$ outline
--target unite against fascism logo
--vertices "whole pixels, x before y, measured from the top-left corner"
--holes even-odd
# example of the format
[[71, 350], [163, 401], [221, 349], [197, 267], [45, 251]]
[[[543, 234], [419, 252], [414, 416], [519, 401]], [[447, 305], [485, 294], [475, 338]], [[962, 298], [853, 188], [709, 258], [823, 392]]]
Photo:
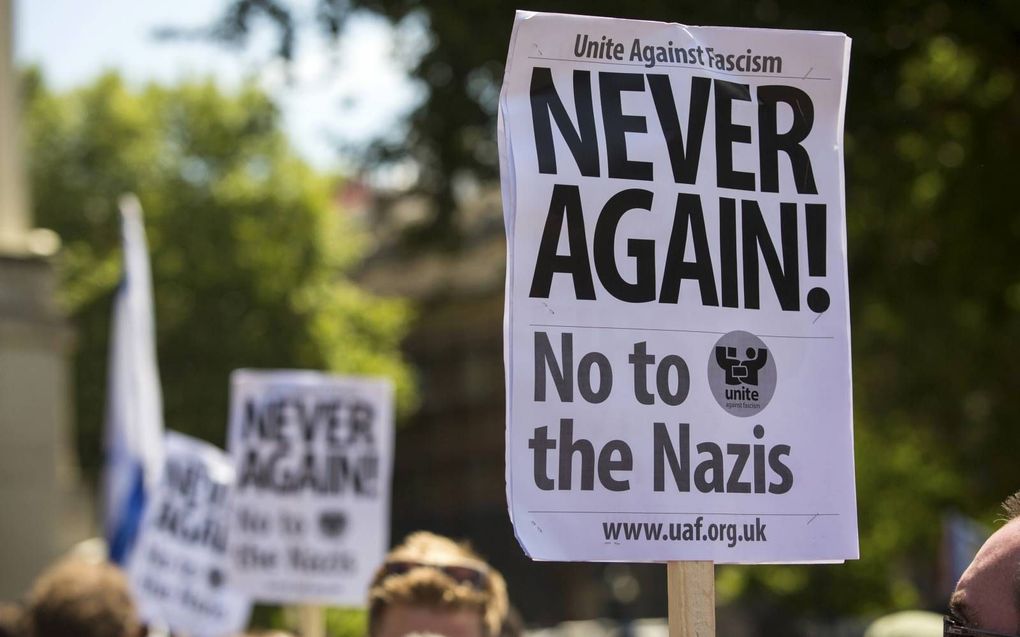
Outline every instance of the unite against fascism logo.
[[752, 416], [763, 410], [769, 403], [775, 392], [777, 381], [777, 370], [774, 358], [763, 341], [753, 334], [743, 331], [733, 331], [722, 336], [716, 343], [708, 364], [708, 377], [710, 389], [720, 406], [730, 414], [740, 417]]

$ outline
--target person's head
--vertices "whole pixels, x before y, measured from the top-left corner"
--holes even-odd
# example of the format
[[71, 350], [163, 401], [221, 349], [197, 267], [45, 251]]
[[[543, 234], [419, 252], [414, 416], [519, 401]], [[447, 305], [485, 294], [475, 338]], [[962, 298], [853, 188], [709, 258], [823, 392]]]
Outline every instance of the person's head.
[[0, 637], [22, 637], [24, 631], [23, 622], [24, 612], [20, 605], [12, 603], [0, 603]]
[[933, 612], [918, 610], [907, 610], [892, 613], [879, 618], [872, 623], [864, 633], [864, 637], [939, 637], [943, 635], [943, 616]]
[[497, 637], [509, 608], [505, 583], [501, 575], [465, 545], [429, 532], [417, 532], [408, 536], [403, 543], [390, 551], [374, 578], [369, 591], [369, 637], [402, 637], [407, 634], [437, 634], [446, 637]]
[[[1004, 502], [1007, 522], [985, 542], [961, 577], [950, 601], [950, 613], [963, 626], [1002, 635], [1020, 635], [1020, 491]], [[971, 633], [959, 632], [964, 636]]]
[[70, 558], [48, 569], [38, 578], [28, 596], [25, 621], [28, 635], [36, 637], [138, 637], [142, 627], [124, 575], [114, 566], [104, 563], [94, 563]]

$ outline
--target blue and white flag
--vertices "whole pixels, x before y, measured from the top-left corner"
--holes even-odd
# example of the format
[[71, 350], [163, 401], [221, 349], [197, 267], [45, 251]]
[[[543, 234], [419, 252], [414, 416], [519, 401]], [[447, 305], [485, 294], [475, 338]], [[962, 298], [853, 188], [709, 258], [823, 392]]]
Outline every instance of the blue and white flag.
[[123, 565], [131, 549], [141, 520], [147, 494], [159, 477], [162, 463], [162, 444], [164, 428], [162, 408], [162, 395], [156, 358], [151, 276], [148, 252], [140, 204], [135, 196], [124, 196], [119, 203], [122, 222], [124, 273], [114, 301], [110, 343], [105, 431], [104, 526], [111, 560]]

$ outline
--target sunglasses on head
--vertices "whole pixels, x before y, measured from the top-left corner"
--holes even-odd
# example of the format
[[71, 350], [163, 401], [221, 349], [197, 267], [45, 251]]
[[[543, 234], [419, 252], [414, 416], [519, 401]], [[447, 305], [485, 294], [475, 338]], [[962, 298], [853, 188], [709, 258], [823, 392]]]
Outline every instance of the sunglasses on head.
[[483, 570], [471, 566], [457, 565], [441, 565], [412, 561], [401, 560], [385, 562], [382, 568], [385, 577], [405, 574], [415, 569], [424, 568], [435, 570], [444, 574], [457, 583], [468, 585], [477, 590], [483, 590], [487, 583], [487, 575]]
[[945, 615], [943, 625], [943, 637], [1019, 637], [1016, 635], [984, 630], [966, 626], [958, 619], [951, 615]]

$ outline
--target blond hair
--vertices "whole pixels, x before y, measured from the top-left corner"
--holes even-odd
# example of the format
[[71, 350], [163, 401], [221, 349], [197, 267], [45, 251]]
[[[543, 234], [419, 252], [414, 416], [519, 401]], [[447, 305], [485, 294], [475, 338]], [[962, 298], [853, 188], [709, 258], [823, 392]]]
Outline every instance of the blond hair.
[[25, 620], [29, 635], [33, 637], [60, 637], [71, 635], [78, 637], [133, 637], [140, 632], [141, 624], [124, 574], [114, 566], [104, 563], [92, 563], [77, 559], [69, 559], [58, 563], [40, 576], [29, 594]]
[[1007, 521], [1017, 518], [1020, 518], [1020, 491], [1018, 491], [1010, 496], [1002, 503], [1002, 507], [1007, 517], [1006, 516]]
[[[508, 612], [509, 603], [504, 578], [465, 543], [458, 543], [446, 537], [424, 531], [419, 531], [409, 535], [402, 544], [390, 551], [382, 567], [377, 571], [369, 590], [369, 635], [374, 636], [384, 610], [395, 605], [419, 606], [445, 610], [477, 610], [481, 616], [484, 633], [487, 637], [493, 637], [499, 634]], [[442, 570], [443, 566], [465, 566], [482, 572], [481, 587], [468, 582], [459, 582]], [[406, 561], [417, 566], [404, 572], [393, 574], [387, 566]]]

